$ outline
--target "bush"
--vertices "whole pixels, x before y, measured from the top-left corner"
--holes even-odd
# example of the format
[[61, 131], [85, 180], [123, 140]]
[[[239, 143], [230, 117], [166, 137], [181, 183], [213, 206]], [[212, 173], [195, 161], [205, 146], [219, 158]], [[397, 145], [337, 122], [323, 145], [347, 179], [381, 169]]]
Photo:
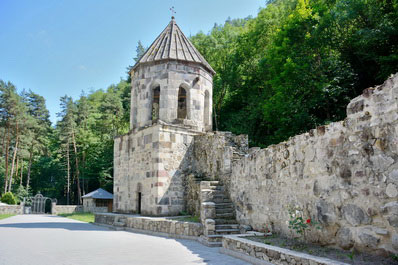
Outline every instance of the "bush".
[[18, 204], [24, 201], [25, 198], [25, 206], [30, 206], [31, 204], [31, 196], [32, 198], [31, 189], [29, 188], [25, 188], [24, 186], [20, 185], [17, 190], [15, 194], [16, 200], [16, 201]]
[[16, 200], [14, 196], [11, 192], [7, 192], [1, 197], [1, 201], [4, 203], [11, 204], [9, 205], [14, 205], [16, 204]]

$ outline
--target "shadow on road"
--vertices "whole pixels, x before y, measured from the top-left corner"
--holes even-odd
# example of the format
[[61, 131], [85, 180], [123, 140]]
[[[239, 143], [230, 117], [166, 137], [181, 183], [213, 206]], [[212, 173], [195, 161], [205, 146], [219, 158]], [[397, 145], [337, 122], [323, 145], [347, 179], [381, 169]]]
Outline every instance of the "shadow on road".
[[0, 228], [10, 228], [33, 229], [63, 229], [75, 231], [112, 231], [107, 228], [102, 227], [94, 225], [87, 223], [81, 223], [59, 222], [33, 222], [29, 223], [23, 222], [25, 223], [14, 223], [0, 224]]
[[[6, 223], [0, 223], [0, 230], [9, 228], [26, 229], [60, 229], [74, 231], [114, 231], [113, 229], [83, 222], [78, 222], [68, 219], [63, 222], [60, 217], [52, 216], [46, 216], [45, 219], [37, 220], [37, 222], [33, 219], [28, 222], [23, 222], [14, 219], [14, 222]], [[127, 231], [128, 233], [145, 235], [149, 237], [159, 237], [164, 239], [177, 242], [185, 248], [191, 253], [197, 257], [189, 264], [225, 265], [236, 265], [249, 264], [239, 260], [238, 260], [228, 256], [222, 255], [218, 252], [219, 248], [210, 248], [203, 245], [196, 241], [183, 239], [179, 239], [162, 236], [153, 235], [149, 235], [146, 233], [138, 233]], [[164, 247], [165, 246], [169, 245], [163, 242]], [[171, 247], [176, 244], [170, 244]]]

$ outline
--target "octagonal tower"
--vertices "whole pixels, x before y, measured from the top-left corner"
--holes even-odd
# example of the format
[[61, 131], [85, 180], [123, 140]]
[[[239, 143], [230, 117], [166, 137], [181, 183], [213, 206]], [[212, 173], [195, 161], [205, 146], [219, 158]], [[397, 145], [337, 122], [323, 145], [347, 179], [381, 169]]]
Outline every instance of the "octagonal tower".
[[114, 149], [114, 211], [124, 213], [140, 213], [146, 215], [176, 215], [185, 208], [184, 194], [184, 172], [188, 171], [191, 166], [190, 162], [191, 146], [195, 135], [202, 134], [212, 129], [212, 80], [215, 72], [180, 29], [173, 18], [170, 22], [130, 71], [132, 82], [130, 124], [130, 132], [126, 135], [115, 138]]
[[211, 117], [212, 113], [212, 78], [215, 72], [180, 29], [173, 18], [168, 25], [152, 44], [149, 48], [131, 70], [132, 85], [131, 98], [131, 112], [130, 129], [138, 129], [155, 124], [159, 122], [164, 122], [170, 124], [179, 124], [197, 131], [204, 131], [211, 130], [212, 121]]

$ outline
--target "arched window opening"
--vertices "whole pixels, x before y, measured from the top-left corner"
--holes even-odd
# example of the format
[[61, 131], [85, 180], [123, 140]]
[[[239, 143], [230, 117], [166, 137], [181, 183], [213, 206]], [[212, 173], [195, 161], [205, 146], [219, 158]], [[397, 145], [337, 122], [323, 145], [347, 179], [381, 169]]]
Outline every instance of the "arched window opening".
[[186, 90], [182, 87], [179, 88], [178, 97], [177, 119], [186, 119], [187, 115], [187, 101]]
[[205, 130], [208, 130], [210, 125], [210, 95], [208, 91], [206, 89], [205, 93], [204, 106], [204, 120]]
[[154, 88], [152, 92], [153, 92], [152, 95], [153, 96], [152, 101], [152, 109], [151, 116], [152, 122], [157, 122], [159, 118], [159, 114], [160, 90], [160, 86], [158, 86]]

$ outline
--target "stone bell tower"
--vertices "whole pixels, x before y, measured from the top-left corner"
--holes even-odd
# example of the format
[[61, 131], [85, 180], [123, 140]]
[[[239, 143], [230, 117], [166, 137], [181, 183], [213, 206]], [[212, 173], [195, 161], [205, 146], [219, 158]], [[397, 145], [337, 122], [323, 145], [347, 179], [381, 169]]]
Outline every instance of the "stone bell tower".
[[131, 213], [141, 213], [147, 215], [175, 215], [184, 209], [184, 201], [183, 172], [190, 167], [189, 162], [189, 150], [195, 135], [201, 134], [212, 129], [212, 79], [215, 72], [180, 29], [173, 16], [171, 21], [134, 66], [130, 72], [132, 83], [131, 97], [130, 132], [126, 135], [115, 138], [114, 146], [114, 208], [116, 212]]

